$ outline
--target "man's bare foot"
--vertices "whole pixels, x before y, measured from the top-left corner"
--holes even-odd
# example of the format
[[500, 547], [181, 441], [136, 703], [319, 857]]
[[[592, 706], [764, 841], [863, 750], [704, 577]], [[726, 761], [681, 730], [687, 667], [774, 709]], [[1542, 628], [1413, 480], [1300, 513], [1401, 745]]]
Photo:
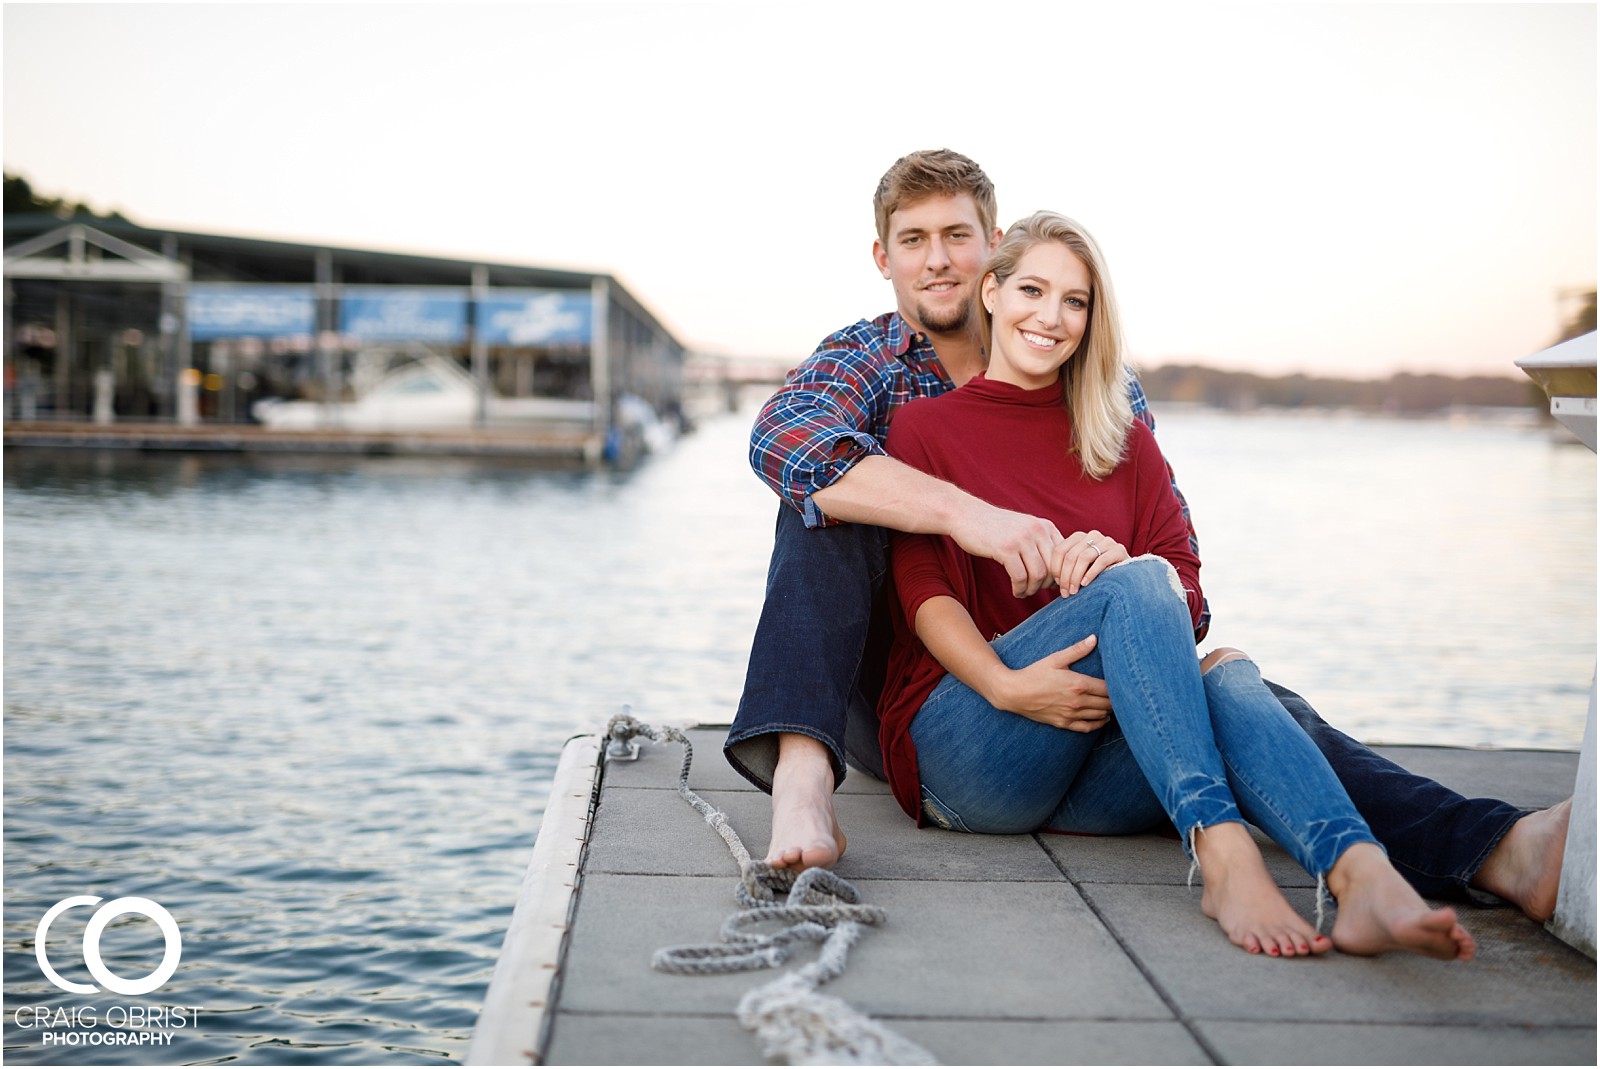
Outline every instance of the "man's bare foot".
[[1327, 936], [1321, 935], [1292, 908], [1269, 874], [1258, 848], [1243, 824], [1229, 822], [1202, 829], [1195, 837], [1195, 851], [1204, 883], [1202, 911], [1217, 922], [1231, 941], [1251, 953], [1262, 953], [1276, 957], [1290, 957], [1324, 953], [1334, 946]]
[[772, 796], [772, 834], [766, 860], [773, 867], [798, 872], [814, 867], [832, 868], [843, 854], [846, 842], [836, 818], [832, 799], [835, 783], [831, 755], [825, 744], [808, 736], [787, 733], [780, 735], [778, 763], [774, 773]]
[[1540, 923], [1547, 921], [1554, 913], [1561, 874], [1571, 808], [1570, 798], [1555, 806], [1523, 816], [1511, 826], [1471, 880], [1472, 886], [1491, 892], [1517, 905], [1527, 916]]
[[1327, 876], [1327, 887], [1338, 903], [1338, 912], [1332, 931], [1333, 944], [1343, 953], [1370, 956], [1392, 951], [1406, 951], [1444, 960], [1470, 961], [1476, 952], [1476, 941], [1458, 922], [1453, 908], [1432, 909], [1395, 870], [1381, 849], [1372, 843], [1357, 843], [1342, 854]]

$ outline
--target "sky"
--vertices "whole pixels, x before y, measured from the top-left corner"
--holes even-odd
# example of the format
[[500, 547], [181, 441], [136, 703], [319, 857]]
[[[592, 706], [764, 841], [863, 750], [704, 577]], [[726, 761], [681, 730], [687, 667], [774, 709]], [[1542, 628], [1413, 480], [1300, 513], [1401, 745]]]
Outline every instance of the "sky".
[[1547, 346], [1596, 274], [1596, 5], [1165, 4], [1125, 3], [279, 5], [5, 4], [3, 165], [43, 193], [120, 211], [144, 225], [613, 273], [691, 349], [797, 363], [830, 331], [892, 308], [892, 293], [871, 262], [873, 188], [890, 163], [912, 149], [950, 147], [977, 159], [997, 185], [1002, 225], [1043, 207], [1072, 215], [1096, 235], [1109, 258], [1134, 361], [1373, 378], [1401, 370], [1520, 376], [1512, 361]]

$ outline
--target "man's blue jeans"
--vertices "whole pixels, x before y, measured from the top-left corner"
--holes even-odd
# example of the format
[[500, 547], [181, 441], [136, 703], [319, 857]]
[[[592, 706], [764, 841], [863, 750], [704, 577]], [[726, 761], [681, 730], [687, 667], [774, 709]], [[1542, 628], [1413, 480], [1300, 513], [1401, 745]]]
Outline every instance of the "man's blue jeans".
[[1201, 676], [1186, 604], [1169, 565], [1157, 559], [1139, 559], [1111, 567], [1074, 596], [1057, 599], [991, 645], [1008, 666], [1022, 668], [1095, 633], [1097, 646], [1073, 668], [1106, 680], [1117, 727], [1086, 733], [1057, 728], [994, 707], [968, 686], [948, 674], [926, 700], [910, 726], [920, 765], [924, 811], [934, 822], [955, 830], [1007, 834], [1039, 830], [1115, 834], [1139, 831], [1166, 815], [1184, 834], [1186, 850], [1194, 829], [1247, 820], [1263, 829], [1313, 875], [1324, 876], [1350, 845], [1375, 841], [1326, 762], [1267, 690], [1251, 662], [1235, 659]]
[[[885, 572], [887, 533], [881, 528], [853, 523], [808, 530], [795, 509], [780, 503], [764, 607], [754, 636], [744, 692], [724, 751], [733, 766], [761, 789], [769, 791], [777, 756], [777, 732], [800, 732], [825, 742], [833, 753], [836, 778], [844, 779], [846, 754], [855, 766], [881, 779], [875, 707], [882, 684], [887, 631], [880, 593]], [[1425, 896], [1464, 892], [1472, 876], [1523, 811], [1495, 799], [1465, 797], [1434, 781], [1411, 773], [1325, 723], [1302, 697], [1269, 681], [1267, 685], [1324, 756], [1396, 868]]]

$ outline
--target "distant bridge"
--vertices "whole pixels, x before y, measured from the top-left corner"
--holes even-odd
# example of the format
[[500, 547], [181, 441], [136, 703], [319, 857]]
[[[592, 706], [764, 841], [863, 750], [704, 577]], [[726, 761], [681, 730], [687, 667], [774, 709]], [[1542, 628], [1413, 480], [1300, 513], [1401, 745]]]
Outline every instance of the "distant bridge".
[[729, 412], [738, 410], [742, 393], [758, 389], [768, 394], [782, 384], [791, 364], [770, 359], [742, 358], [692, 351], [686, 356], [683, 369], [683, 386], [686, 394], [693, 393], [717, 398], [716, 403]]
[[715, 385], [743, 386], [748, 385], [771, 385], [775, 387], [783, 382], [786, 374], [798, 361], [786, 362], [780, 360], [730, 356], [700, 352], [691, 352], [685, 358], [683, 375], [685, 384], [698, 386]]

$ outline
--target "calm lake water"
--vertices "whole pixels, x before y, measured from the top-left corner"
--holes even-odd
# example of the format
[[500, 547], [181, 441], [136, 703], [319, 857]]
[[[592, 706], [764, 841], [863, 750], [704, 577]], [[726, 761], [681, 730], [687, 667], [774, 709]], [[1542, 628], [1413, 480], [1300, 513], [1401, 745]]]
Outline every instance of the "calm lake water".
[[[775, 504], [742, 461], [748, 414], [713, 419], [672, 451], [630, 474], [549, 473], [507, 463], [398, 459], [256, 459], [12, 451], [5, 456], [5, 1059], [15, 1063], [438, 1063], [462, 1058], [516, 896], [561, 744], [628, 705], [645, 720], [725, 720], [733, 715], [760, 598]], [[1160, 437], [1196, 510], [1217, 642], [1239, 645], [1353, 735], [1386, 741], [1552, 748], [1577, 747], [1595, 660], [1595, 456], [1550, 431], [1498, 423], [1224, 414], [1160, 409]], [[152, 995], [68, 995], [44, 981], [34, 955], [35, 928], [50, 905], [73, 895], [150, 897], [172, 913], [183, 931], [182, 965]], [[170, 1047], [43, 1045], [44, 1031], [111, 1034], [130, 1006], [167, 1009]], [[133, 917], [106, 930], [99, 947], [114, 973], [138, 978], [161, 958], [156, 925]], [[85, 909], [74, 909], [49, 929], [48, 957], [64, 979], [82, 983]], [[40, 1011], [80, 1015], [81, 1028], [38, 1021]], [[739, 829], [758, 846], [765, 829]]]

